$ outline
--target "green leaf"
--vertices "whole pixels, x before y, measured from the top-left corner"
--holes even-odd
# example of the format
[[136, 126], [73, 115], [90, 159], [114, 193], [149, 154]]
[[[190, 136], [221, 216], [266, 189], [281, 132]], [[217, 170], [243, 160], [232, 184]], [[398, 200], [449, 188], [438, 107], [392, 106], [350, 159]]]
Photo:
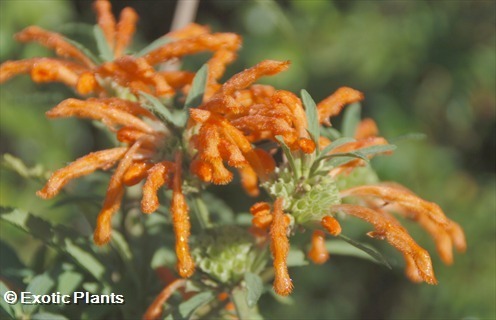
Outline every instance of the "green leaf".
[[5, 168], [15, 172], [24, 178], [29, 179], [37, 179], [44, 180], [48, 178], [49, 174], [45, 171], [41, 165], [37, 165], [33, 167], [29, 168], [26, 165], [21, 159], [7, 153], [2, 156], [1, 166]]
[[[34, 295], [43, 295], [49, 293], [50, 289], [55, 285], [54, 281], [48, 274], [44, 273], [33, 278], [25, 290], [25, 292], [29, 292]], [[39, 308], [40, 304], [23, 304], [22, 307], [23, 311], [27, 314], [31, 314]]]
[[208, 74], [208, 65], [204, 64], [197, 72], [193, 80], [192, 85], [185, 102], [184, 108], [187, 109], [199, 106], [202, 102], [207, 82]]
[[136, 57], [140, 57], [145, 55], [150, 52], [164, 45], [173, 41], [175, 40], [171, 38], [165, 37], [161, 37], [155, 40], [151, 43], [135, 54]]
[[343, 122], [342, 129], [341, 131], [344, 137], [354, 137], [356, 129], [360, 121], [360, 104], [358, 103], [352, 103], [354, 104], [349, 105], [346, 110], [343, 117]]
[[287, 265], [288, 267], [292, 267], [303, 266], [308, 265], [308, 261], [305, 259], [305, 255], [302, 250], [294, 249], [290, 249], [288, 254], [287, 261]]
[[65, 250], [80, 266], [86, 270], [91, 274], [98, 280], [102, 280], [105, 273], [105, 266], [88, 250], [84, 250], [80, 247], [74, 243], [73, 239], [65, 238]]
[[34, 237], [39, 239], [48, 245], [58, 250], [66, 253], [70, 256], [84, 269], [94, 276], [98, 280], [102, 281], [105, 273], [105, 267], [95, 256], [91, 248], [87, 243], [87, 239], [80, 236], [78, 232], [70, 228], [61, 225], [53, 226], [48, 222], [23, 210], [7, 207], [0, 207], [0, 219], [13, 225]]
[[31, 319], [34, 320], [67, 320], [69, 319], [64, 316], [59, 314], [56, 314], [44, 312], [43, 313], [39, 313], [32, 315]]
[[65, 271], [58, 276], [57, 284], [57, 288], [56, 291], [61, 293], [62, 294], [71, 294], [81, 285], [83, 278], [83, 277], [80, 273], [73, 271]]
[[187, 120], [185, 116], [178, 116], [185, 113], [174, 114], [163, 104], [154, 96], [144, 92], [140, 90], [140, 95], [146, 102], [142, 105], [149, 110], [160, 119], [165, 122], [172, 124], [178, 127], [183, 126]]
[[251, 307], [248, 304], [248, 297], [247, 297], [249, 293], [247, 289], [238, 286], [233, 289], [230, 295], [231, 300], [234, 304], [237, 317], [239, 319], [263, 320], [258, 311], [258, 307], [255, 305]]
[[171, 249], [167, 247], [162, 247], [155, 251], [155, 252], [152, 259], [151, 260], [151, 267], [154, 269], [164, 266], [172, 266], [174, 265], [176, 261], [176, 257], [175, 252]]
[[301, 93], [302, 100], [305, 107], [305, 111], [308, 123], [308, 131], [312, 139], [316, 145], [316, 150], [319, 150], [320, 125], [319, 123], [317, 107], [314, 101], [310, 95], [307, 91], [303, 89]]
[[86, 56], [94, 63], [96, 64], [100, 64], [100, 61], [90, 50], [80, 43], [68, 38], [64, 37], [64, 40], [75, 47], [79, 50]]
[[256, 305], [259, 299], [263, 292], [263, 282], [260, 276], [250, 272], [246, 272], [244, 277], [245, 283], [246, 281], [247, 294], [246, 299], [247, 303], [250, 308]]
[[346, 137], [342, 137], [344, 138], [339, 138], [336, 140], [335, 140], [330, 144], [324, 148], [321, 152], [322, 155], [324, 156], [331, 151], [336, 148], [344, 144], [351, 142], [355, 142], [356, 141], [354, 138]]
[[113, 53], [108, 43], [102, 30], [99, 25], [95, 25], [93, 30], [100, 58], [104, 61], [111, 61], [115, 58], [114, 57]]
[[297, 171], [295, 161], [290, 149], [286, 144], [284, 141], [283, 137], [279, 135], [278, 135], [274, 137], [276, 138], [276, 139], [280, 144], [282, 149], [285, 155], [294, 174], [297, 174]]
[[10, 317], [10, 319], [15, 319], [15, 312], [12, 306], [13, 305], [8, 304], [3, 297], [9, 290], [9, 289], [1, 280], [0, 283], [0, 309], [4, 311], [4, 312], [0, 313], [3, 317], [3, 313]]
[[336, 129], [331, 127], [321, 127], [321, 134], [326, 137], [328, 138], [332, 141], [336, 140], [342, 137], [341, 133]]
[[[338, 237], [349, 244], [358, 249], [362, 251], [368, 255], [372, 258], [373, 258], [373, 261], [377, 263], [385, 266], [390, 269], [392, 269], [391, 265], [388, 262], [384, 257], [384, 256], [371, 246], [367, 245], [361, 243], [351, 239], [341, 234]], [[328, 247], [326, 242], [326, 246], [330, 251], [332, 253], [334, 252]], [[361, 257], [360, 256], [356, 254], [353, 256], [359, 257]], [[352, 252], [354, 251], [350, 251], [348, 252]], [[349, 254], [352, 255], [354, 254]]]
[[198, 294], [194, 296], [188, 300], [180, 304], [178, 308], [174, 312], [165, 318], [168, 319], [174, 319], [174, 320], [178, 319], [185, 320], [190, 319], [196, 310], [202, 306], [208, 303], [214, 299], [214, 294], [208, 290], [207, 292], [203, 292]]
[[[336, 167], [347, 163], [357, 158], [361, 158], [367, 162], [369, 162], [368, 156], [386, 152], [392, 151], [396, 149], [396, 145], [387, 144], [389, 145], [379, 145], [363, 148], [347, 153], [343, 153], [331, 155], [322, 158], [327, 158], [331, 159], [329, 163], [334, 167]], [[333, 157], [334, 155], [338, 155], [338, 157]]]

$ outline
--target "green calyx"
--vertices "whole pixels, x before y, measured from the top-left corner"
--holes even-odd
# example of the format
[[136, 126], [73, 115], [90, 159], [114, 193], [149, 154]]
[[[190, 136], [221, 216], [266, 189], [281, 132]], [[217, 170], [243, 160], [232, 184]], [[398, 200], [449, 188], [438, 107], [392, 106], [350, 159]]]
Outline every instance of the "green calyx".
[[255, 239], [248, 231], [236, 226], [222, 226], [216, 228], [210, 229], [195, 239], [193, 246], [192, 254], [198, 268], [217, 282], [229, 285], [234, 285], [238, 283], [243, 279], [246, 272], [250, 272], [256, 274], [260, 273], [265, 266], [266, 261], [265, 256], [269, 254], [265, 247], [259, 247], [256, 243]]
[[288, 168], [276, 169], [277, 179], [263, 184], [268, 193], [277, 198], [282, 196], [285, 200], [284, 209], [286, 213], [290, 213], [295, 219], [295, 223], [304, 224], [310, 221], [319, 221], [325, 216], [330, 214], [330, 210], [331, 206], [341, 203], [339, 192], [335, 179], [326, 174], [319, 174], [308, 177], [302, 177], [297, 180]]

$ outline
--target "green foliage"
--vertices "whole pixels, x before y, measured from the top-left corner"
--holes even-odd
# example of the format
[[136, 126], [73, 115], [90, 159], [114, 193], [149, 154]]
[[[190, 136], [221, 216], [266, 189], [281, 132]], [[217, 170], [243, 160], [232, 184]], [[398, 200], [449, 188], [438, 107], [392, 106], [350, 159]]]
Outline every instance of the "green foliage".
[[204, 64], [197, 72], [194, 78], [184, 106], [186, 110], [193, 107], [198, 107], [202, 102], [207, 82], [208, 70], [208, 65]]

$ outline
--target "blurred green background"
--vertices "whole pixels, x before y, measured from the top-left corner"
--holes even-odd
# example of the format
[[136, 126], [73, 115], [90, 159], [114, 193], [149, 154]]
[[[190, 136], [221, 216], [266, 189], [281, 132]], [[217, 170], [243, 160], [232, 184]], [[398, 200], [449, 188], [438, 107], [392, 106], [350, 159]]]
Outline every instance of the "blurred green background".
[[[292, 60], [291, 69], [267, 82], [296, 93], [305, 87], [317, 102], [341, 86], [349, 86], [364, 92], [363, 115], [375, 118], [383, 136], [391, 139], [412, 132], [426, 133], [427, 138], [419, 141], [398, 140], [395, 155], [374, 159], [381, 179], [398, 181], [427, 199], [439, 203], [449, 217], [462, 225], [467, 235], [468, 252], [456, 256], [454, 266], [445, 267], [436, 255], [432, 241], [414, 225], [405, 223], [419, 243], [433, 253], [434, 266], [440, 285], [412, 284], [403, 276], [403, 264], [399, 255], [380, 243], [375, 243], [391, 260], [394, 267], [392, 271], [363, 260], [334, 256], [324, 266], [309, 266], [291, 270], [295, 286], [291, 304], [280, 304], [270, 295], [264, 295], [260, 304], [262, 314], [268, 318], [301, 319], [346, 318], [429, 318], [483, 319], [496, 318], [496, 122], [496, 1], [229, 1], [201, 1], [196, 22], [209, 25], [216, 31], [240, 33], [245, 41], [238, 60], [228, 68], [227, 76], [265, 59]], [[12, 153], [30, 165], [40, 164], [51, 171], [92, 150], [100, 149], [108, 143], [105, 136], [87, 122], [72, 119], [48, 121], [43, 113], [73, 92], [57, 84], [35, 85], [24, 75], [0, 86], [0, 153]], [[13, 41], [12, 34], [33, 23], [62, 33], [92, 47], [91, 25], [95, 23], [90, 1], [2, 0], [0, 4], [0, 61], [51, 54], [36, 44], [20, 45]], [[40, 214], [47, 218], [88, 229], [72, 207], [50, 207], [54, 203], [39, 200], [33, 193], [42, 186], [2, 168], [0, 184], [0, 204], [18, 207]], [[116, 14], [125, 6], [133, 6], [141, 16], [134, 46], [140, 47], [167, 32], [173, 15], [175, 1], [112, 1]], [[40, 244], [1, 223], [0, 239], [15, 248], [24, 264], [33, 263], [33, 254]]]

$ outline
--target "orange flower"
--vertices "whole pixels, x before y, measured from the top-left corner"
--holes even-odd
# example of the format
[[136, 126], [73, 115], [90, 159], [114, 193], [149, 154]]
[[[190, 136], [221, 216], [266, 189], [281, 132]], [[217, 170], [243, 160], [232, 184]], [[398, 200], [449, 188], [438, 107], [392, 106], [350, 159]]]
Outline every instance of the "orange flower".
[[111, 11], [111, 6], [109, 0], [97, 0], [94, 4], [98, 24], [111, 55], [105, 57], [109, 61], [96, 61], [97, 59], [86, 55], [63, 36], [35, 26], [28, 27], [16, 35], [17, 40], [23, 42], [37, 42], [46, 47], [54, 50], [59, 58], [34, 58], [17, 61], [8, 61], [0, 65], [0, 84], [19, 74], [28, 73], [35, 82], [61, 82], [73, 88], [81, 95], [95, 94], [101, 96], [111, 96], [119, 93], [118, 87], [127, 88], [134, 94], [138, 95], [141, 91], [161, 97], [170, 97], [179, 89], [187, 90], [193, 78], [190, 73], [173, 71], [158, 72], [152, 67], [160, 63], [204, 51], [211, 51], [215, 53], [208, 63], [210, 68], [208, 76], [207, 97], [219, 89], [217, 82], [225, 71], [225, 66], [233, 61], [236, 56], [235, 52], [240, 48], [241, 40], [239, 36], [231, 33], [210, 33], [207, 27], [191, 24], [180, 30], [172, 32], [166, 35], [171, 41], [140, 56], [134, 55], [125, 55], [135, 31], [138, 16], [134, 10], [128, 7], [123, 10], [117, 23]]

